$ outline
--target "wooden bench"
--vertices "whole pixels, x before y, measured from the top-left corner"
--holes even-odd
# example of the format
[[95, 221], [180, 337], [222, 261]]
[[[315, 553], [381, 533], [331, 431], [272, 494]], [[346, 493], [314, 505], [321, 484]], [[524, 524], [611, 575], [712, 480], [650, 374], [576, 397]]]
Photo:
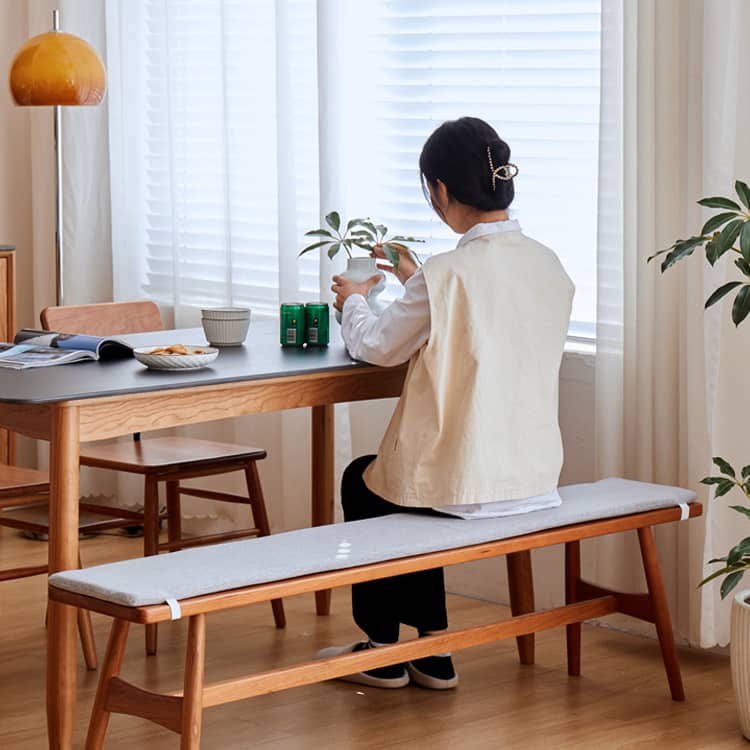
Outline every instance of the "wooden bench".
[[[111, 712], [142, 716], [181, 735], [181, 750], [199, 749], [204, 708], [435, 654], [516, 636], [522, 663], [534, 663], [533, 633], [566, 625], [569, 675], [580, 673], [580, 622], [618, 612], [655, 623], [672, 699], [683, 700], [684, 695], [668, 609], [651, 526], [701, 515], [702, 510], [693, 493], [681, 489], [608, 478], [598, 483], [561, 488], [562, 507], [499, 519], [472, 521], [416, 515], [398, 515], [283, 533], [267, 537], [55, 574], [50, 579], [50, 599], [111, 616], [114, 621], [91, 717], [86, 749], [101, 749]], [[403, 642], [394, 645], [276, 669], [212, 683], [204, 682], [207, 613], [399, 574], [493, 557], [507, 554], [513, 617], [502, 621]], [[164, 694], [143, 690], [119, 678], [130, 623], [148, 624], [189, 617], [188, 639], [183, 691]], [[629, 594], [608, 590], [583, 581], [580, 576], [580, 540], [636, 529], [639, 539], [649, 593]], [[530, 550], [565, 543], [566, 605], [544, 611], [534, 612]]]

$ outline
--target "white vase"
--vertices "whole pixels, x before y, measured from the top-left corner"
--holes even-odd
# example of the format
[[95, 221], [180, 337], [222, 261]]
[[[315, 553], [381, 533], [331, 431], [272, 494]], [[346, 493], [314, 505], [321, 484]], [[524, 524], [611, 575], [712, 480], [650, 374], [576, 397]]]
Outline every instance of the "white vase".
[[[358, 283], [364, 282], [376, 275], [380, 275], [380, 280], [376, 285], [371, 288], [367, 298], [367, 302], [372, 311], [379, 316], [386, 305], [377, 298], [386, 287], [385, 274], [377, 268], [377, 259], [370, 257], [356, 257], [347, 259], [347, 269], [339, 275]], [[336, 309], [336, 319], [341, 323], [341, 313]]]
[[750, 588], [736, 594], [732, 602], [730, 639], [731, 674], [741, 731], [744, 737], [750, 740], [750, 602]]

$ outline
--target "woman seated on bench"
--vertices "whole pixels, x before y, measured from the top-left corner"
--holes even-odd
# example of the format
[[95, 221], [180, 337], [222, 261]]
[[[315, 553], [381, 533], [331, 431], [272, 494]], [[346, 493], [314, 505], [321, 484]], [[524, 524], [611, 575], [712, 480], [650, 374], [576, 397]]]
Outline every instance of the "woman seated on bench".
[[[488, 123], [468, 116], [439, 126], [425, 142], [419, 162], [423, 188], [438, 216], [461, 237], [454, 251], [431, 257], [420, 269], [406, 248], [399, 248], [400, 263], [394, 273], [404, 285], [404, 295], [376, 318], [365, 301], [378, 276], [360, 284], [334, 275], [335, 306], [342, 311], [342, 334], [351, 356], [380, 366], [411, 362], [400, 400], [376, 456], [358, 457], [345, 471], [342, 482], [342, 503], [346, 521], [399, 513], [444, 513], [467, 518], [493, 517], [553, 507], [561, 502], [556, 489], [562, 464], [562, 445], [558, 422], [558, 376], [575, 288], [554, 252], [523, 234], [517, 221], [509, 219], [507, 210], [513, 200], [516, 166], [510, 162], [510, 148]], [[447, 629], [443, 570], [437, 569], [355, 584], [351, 590], [354, 620], [368, 638], [363, 642], [321, 650], [321, 658], [397, 642], [401, 624], [413, 626], [421, 637]], [[431, 689], [453, 688], [458, 680], [449, 653], [351, 675], [345, 680], [392, 689], [412, 682]]]

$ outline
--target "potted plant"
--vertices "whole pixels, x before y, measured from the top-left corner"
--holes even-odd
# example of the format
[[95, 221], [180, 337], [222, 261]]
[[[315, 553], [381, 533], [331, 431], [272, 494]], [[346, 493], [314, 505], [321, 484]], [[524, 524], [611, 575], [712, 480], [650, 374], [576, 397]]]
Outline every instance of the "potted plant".
[[[661, 266], [662, 273], [699, 248], [703, 248], [707, 260], [712, 266], [727, 253], [735, 253], [734, 264], [743, 278], [725, 283], [716, 289], [706, 300], [705, 307], [709, 307], [734, 292], [731, 316], [737, 327], [750, 315], [750, 189], [746, 183], [738, 180], [734, 185], [738, 200], [719, 196], [704, 198], [697, 203], [720, 211], [705, 222], [700, 234], [684, 240], [678, 240], [671, 246], [648, 259], [664, 255]], [[730, 646], [732, 678], [742, 732], [750, 740], [750, 588], [735, 594], [732, 604]], [[708, 563], [721, 565], [701, 582], [701, 586], [716, 578], [723, 576], [720, 593], [723, 600], [738, 585], [746, 570], [750, 569], [750, 535], [738, 541], [723, 557], [712, 559]], [[750, 465], [744, 466], [738, 473], [730, 463], [721, 457], [714, 457], [713, 462], [719, 471], [717, 475], [704, 478], [701, 483], [714, 486], [714, 498], [720, 498], [737, 489], [750, 501]], [[746, 505], [730, 505], [731, 509], [750, 520], [750, 508]]]
[[[300, 250], [299, 256], [314, 250], [327, 248], [328, 257], [332, 259], [343, 249], [347, 256], [347, 269], [340, 275], [361, 283], [376, 275], [380, 275], [381, 281], [371, 289], [367, 299], [369, 305], [377, 315], [383, 308], [376, 298], [385, 288], [385, 275], [377, 267], [377, 262], [372, 250], [376, 245], [381, 246], [387, 259], [397, 270], [400, 258], [399, 250], [411, 243], [423, 242], [412, 237], [398, 236], [388, 237], [388, 228], [369, 219], [353, 219], [348, 221], [342, 232], [342, 222], [339, 212], [333, 211], [324, 216], [328, 227], [309, 230], [304, 236], [315, 237], [317, 241]], [[364, 250], [368, 254], [356, 256], [358, 250]], [[411, 254], [418, 260], [416, 253]]]

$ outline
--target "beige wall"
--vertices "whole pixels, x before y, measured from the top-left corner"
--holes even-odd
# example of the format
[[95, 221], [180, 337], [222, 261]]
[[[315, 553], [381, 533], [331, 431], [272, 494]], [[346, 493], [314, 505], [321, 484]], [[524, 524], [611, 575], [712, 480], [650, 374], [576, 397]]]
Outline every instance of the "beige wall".
[[30, 117], [29, 109], [15, 107], [5, 80], [15, 53], [28, 37], [27, 3], [13, 0], [0, 0], [0, 106], [0, 244], [8, 244], [17, 246], [18, 281], [17, 286], [19, 326], [28, 326], [34, 324], [34, 315], [32, 295], [32, 276], [33, 264], [32, 241]]

